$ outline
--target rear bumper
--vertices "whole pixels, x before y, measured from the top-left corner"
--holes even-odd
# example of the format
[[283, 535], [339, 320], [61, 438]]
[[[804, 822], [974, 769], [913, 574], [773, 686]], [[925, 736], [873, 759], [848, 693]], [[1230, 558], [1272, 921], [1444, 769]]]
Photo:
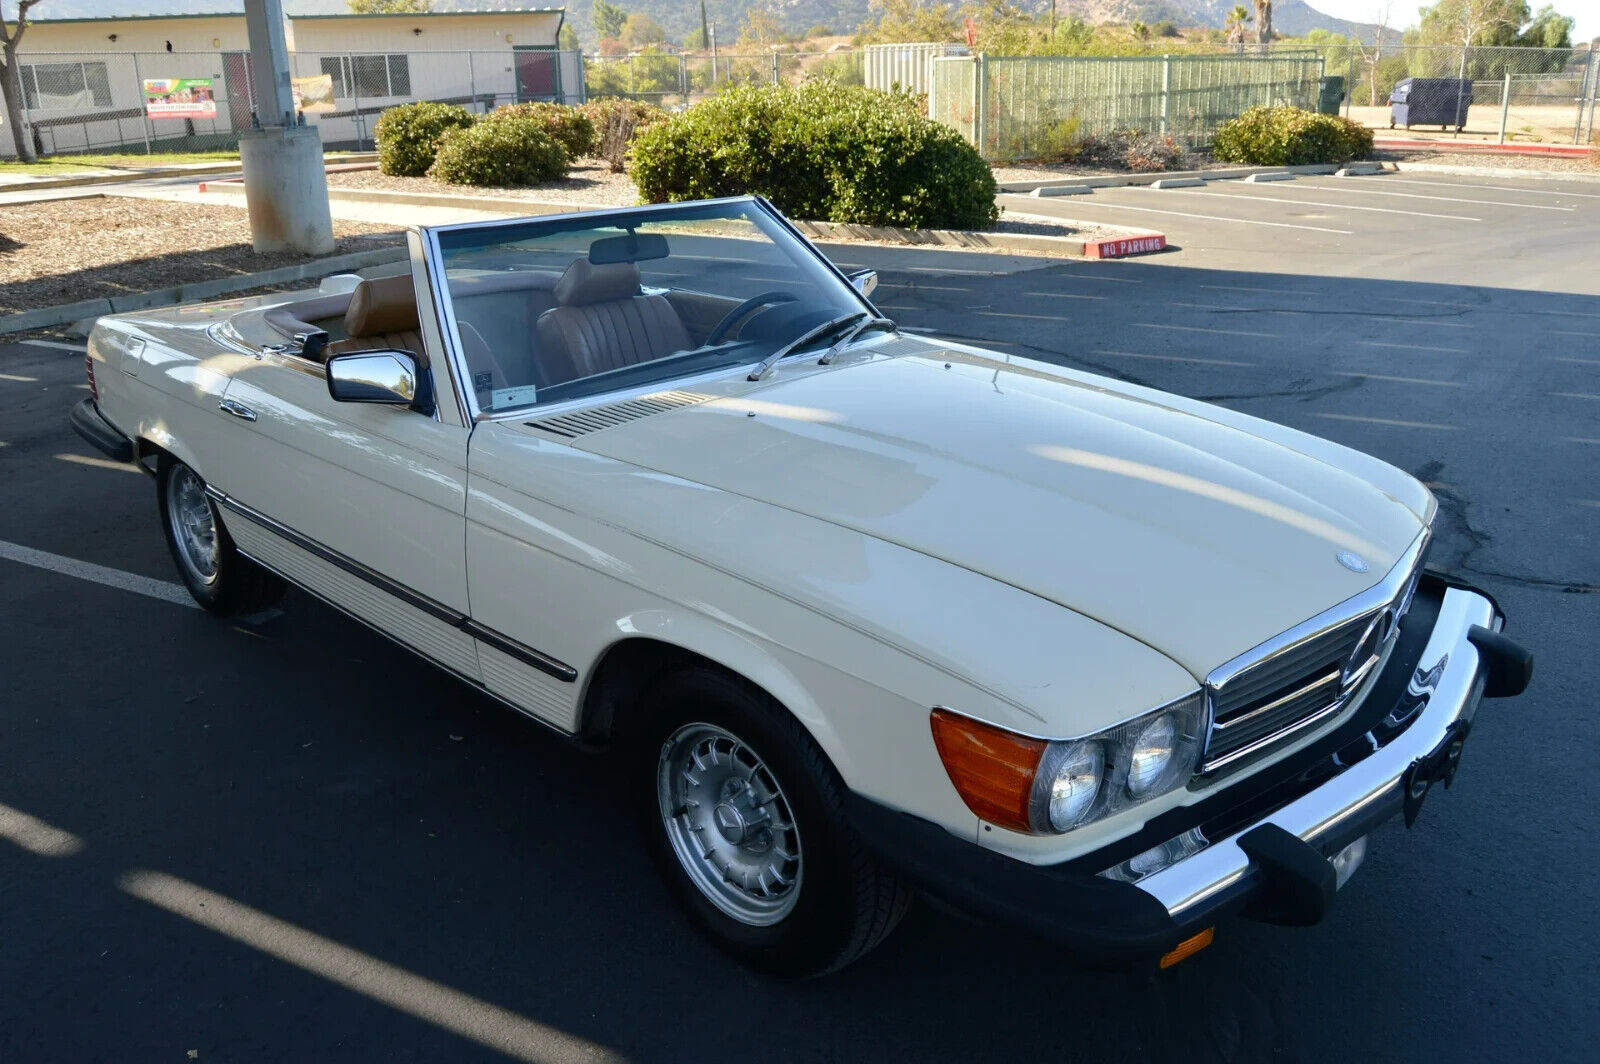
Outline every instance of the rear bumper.
[[1409, 826], [1433, 782], [1450, 783], [1485, 686], [1491, 695], [1515, 695], [1525, 688], [1532, 659], [1498, 632], [1504, 621], [1492, 599], [1481, 591], [1429, 577], [1419, 595], [1418, 622], [1402, 628], [1402, 644], [1350, 724], [1286, 763], [1245, 778], [1175, 819], [1165, 815], [1133, 841], [1134, 853], [1197, 828], [1210, 842], [1197, 852], [1133, 883], [1095, 874], [1129, 857], [1127, 844], [1055, 866], [1033, 866], [971, 844], [926, 821], [854, 797], [854, 812], [862, 834], [886, 861], [929, 893], [974, 915], [1006, 923], [1062, 945], [1088, 962], [1121, 966], [1151, 964], [1179, 943], [1235, 912], [1289, 925], [1315, 923], [1332, 903], [1337, 878], [1331, 858], [1381, 823], [1403, 813]]
[[78, 435], [112, 460], [120, 462], [132, 462], [134, 455], [134, 443], [105, 419], [92, 398], [85, 398], [72, 407], [69, 417], [70, 423]]

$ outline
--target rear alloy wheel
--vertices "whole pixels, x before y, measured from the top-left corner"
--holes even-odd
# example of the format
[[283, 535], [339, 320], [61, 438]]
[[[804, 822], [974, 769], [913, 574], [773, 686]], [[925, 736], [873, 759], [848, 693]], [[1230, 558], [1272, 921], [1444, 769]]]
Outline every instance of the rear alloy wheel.
[[755, 686], [711, 667], [693, 667], [666, 674], [647, 695], [649, 717], [635, 737], [633, 767], [638, 814], [649, 851], [670, 888], [701, 928], [723, 948], [753, 966], [776, 974], [798, 977], [821, 975], [847, 965], [882, 941], [899, 921], [911, 895], [862, 845], [843, 813], [844, 784], [808, 733], [784, 708]]
[[158, 473], [158, 501], [167, 543], [182, 581], [203, 608], [223, 616], [249, 615], [275, 605], [286, 589], [283, 581], [239, 553], [221, 521], [214, 502], [207, 496], [204, 481], [186, 464], [173, 460], [163, 462]]

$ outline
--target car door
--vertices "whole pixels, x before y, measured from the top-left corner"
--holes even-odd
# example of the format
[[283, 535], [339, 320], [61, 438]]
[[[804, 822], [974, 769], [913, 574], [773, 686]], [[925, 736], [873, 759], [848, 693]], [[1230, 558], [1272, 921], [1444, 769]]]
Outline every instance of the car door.
[[224, 523], [242, 551], [326, 600], [466, 678], [476, 681], [479, 674], [475, 645], [466, 628], [468, 601], [464, 548], [466, 470], [469, 430], [456, 415], [450, 375], [433, 359], [440, 412], [431, 415], [406, 406], [334, 401], [329, 393], [324, 366], [288, 353], [267, 351], [235, 374], [222, 400], [239, 441], [210, 485], [222, 495]]

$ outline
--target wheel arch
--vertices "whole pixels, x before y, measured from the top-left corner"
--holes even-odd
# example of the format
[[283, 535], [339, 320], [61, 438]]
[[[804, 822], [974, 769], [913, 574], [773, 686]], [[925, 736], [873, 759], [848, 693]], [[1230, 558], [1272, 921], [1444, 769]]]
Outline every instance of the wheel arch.
[[[848, 780], [851, 766], [844, 744], [816, 697], [789, 668], [756, 641], [706, 623], [685, 626], [683, 617], [677, 615], [649, 624], [644, 617], [631, 617], [633, 633], [606, 646], [591, 669], [579, 704], [578, 736], [585, 745], [603, 747], [626, 734], [631, 720], [640, 712], [639, 702], [650, 684], [670, 670], [698, 666], [713, 669], [755, 686], [800, 723], [840, 774]], [[670, 620], [671, 635], [662, 630]]]

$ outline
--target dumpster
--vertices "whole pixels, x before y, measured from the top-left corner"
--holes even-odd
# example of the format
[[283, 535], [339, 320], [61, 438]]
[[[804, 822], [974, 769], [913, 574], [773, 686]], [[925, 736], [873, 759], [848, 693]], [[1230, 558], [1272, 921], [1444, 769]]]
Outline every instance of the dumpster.
[[1345, 95], [1345, 77], [1341, 75], [1328, 75], [1321, 79], [1318, 103], [1318, 112], [1323, 114], [1337, 115]]
[[1472, 95], [1472, 86], [1469, 80], [1452, 78], [1419, 78], [1409, 77], [1398, 81], [1390, 95], [1391, 113], [1391, 129], [1400, 126], [1438, 125], [1443, 129], [1453, 125], [1459, 133], [1464, 128]]

